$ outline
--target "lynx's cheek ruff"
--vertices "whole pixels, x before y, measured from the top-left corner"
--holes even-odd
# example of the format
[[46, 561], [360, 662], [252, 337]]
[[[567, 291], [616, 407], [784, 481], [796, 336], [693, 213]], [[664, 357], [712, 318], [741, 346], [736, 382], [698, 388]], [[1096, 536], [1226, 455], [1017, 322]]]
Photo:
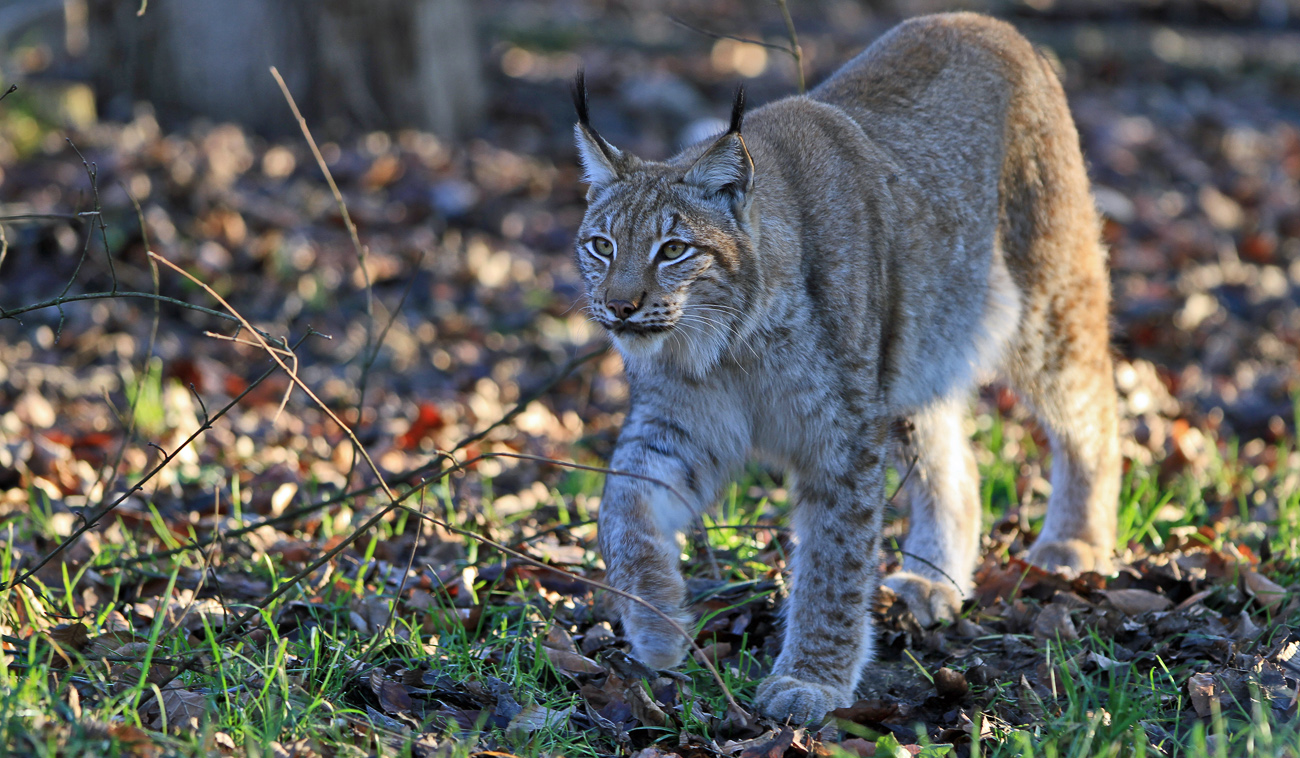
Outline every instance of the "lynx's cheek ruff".
[[[1004, 377], [1030, 406], [1051, 440], [1052, 491], [1042, 532], [1027, 559], [1054, 571], [1108, 571], [1115, 540], [1120, 465], [1107, 326], [1108, 276], [1078, 139], [1059, 83], [1047, 62], [1009, 25], [971, 13], [919, 17], [896, 27], [806, 96], [784, 98], [746, 115], [743, 91], [736, 93], [729, 130], [664, 162], [644, 161], [607, 143], [592, 126], [582, 74], [575, 83], [576, 138], [589, 204], [574, 245], [591, 312], [624, 357], [631, 405], [609, 465], [666, 483], [689, 502], [644, 479], [608, 477], [599, 514], [599, 539], [610, 583], [689, 625], [678, 537], [753, 455], [776, 462], [789, 472], [796, 537], [782, 651], [756, 694], [760, 709], [777, 720], [813, 721], [850, 702], [872, 659], [871, 604], [877, 587], [885, 476], [894, 420], [906, 416], [912, 429], [902, 458], [917, 461], [904, 486], [911, 522], [902, 570], [883, 579], [926, 625], [952, 618], [970, 588], [980, 540], [980, 481], [964, 423], [979, 377]], [[656, 668], [677, 665], [685, 644], [671, 625], [634, 603], [618, 608], [633, 654]]]

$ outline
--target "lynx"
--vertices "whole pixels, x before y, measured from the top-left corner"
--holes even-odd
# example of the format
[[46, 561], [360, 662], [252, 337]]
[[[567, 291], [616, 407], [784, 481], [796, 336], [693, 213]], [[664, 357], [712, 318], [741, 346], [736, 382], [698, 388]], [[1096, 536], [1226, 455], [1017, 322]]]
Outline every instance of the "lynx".
[[[1050, 570], [1106, 572], [1114, 549], [1120, 466], [1108, 328], [1109, 276], [1076, 130], [1054, 70], [1011, 25], [978, 15], [963, 13], [916, 18], [897, 27], [807, 95], [784, 98], [745, 115], [743, 91], [738, 91], [728, 131], [662, 162], [644, 161], [607, 143], [591, 125], [581, 74], [575, 87], [576, 141], [589, 192], [575, 251], [593, 317], [608, 331], [624, 362], [632, 402], [610, 465], [646, 478], [608, 476], [599, 513], [599, 541], [611, 585], [645, 599], [689, 628], [679, 536], [753, 455], [790, 474], [795, 539], [781, 653], [757, 693], [759, 708], [770, 717], [808, 722], [849, 703], [873, 653], [872, 606], [877, 587], [886, 469], [895, 419], [910, 419], [916, 467], [905, 483], [911, 519], [901, 570], [883, 579], [925, 625], [953, 618], [970, 589], [981, 533], [978, 473], [963, 423], [978, 382], [1001, 377], [1031, 409], [1050, 438], [1052, 488], [1044, 524], [1027, 559]], [[683, 659], [685, 641], [663, 618], [632, 602], [618, 609], [633, 655], [656, 668], [671, 668]]]

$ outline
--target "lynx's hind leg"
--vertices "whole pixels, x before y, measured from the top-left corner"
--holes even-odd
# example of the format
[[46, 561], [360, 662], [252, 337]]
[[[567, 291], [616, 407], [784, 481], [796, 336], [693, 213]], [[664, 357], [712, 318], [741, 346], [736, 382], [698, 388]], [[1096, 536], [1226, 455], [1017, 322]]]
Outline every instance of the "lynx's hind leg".
[[1121, 468], [1117, 435], [1116, 400], [1110, 355], [1101, 349], [1100, 355], [1080, 356], [1068, 369], [1044, 373], [1017, 383], [1017, 389], [1024, 395], [1048, 433], [1052, 462], [1050, 479], [1052, 487], [1043, 528], [1027, 557], [1030, 562], [1050, 570], [1111, 572], [1116, 535], [1117, 507]]
[[1052, 460], [1050, 480], [1052, 487], [1043, 528], [1028, 555], [1030, 562], [1050, 570], [1110, 572], [1116, 539], [1117, 506], [1121, 469], [1117, 430], [1117, 404], [1108, 334], [1108, 284], [1100, 242], [1086, 238], [1072, 254], [1061, 254], [1052, 292], [1038, 294], [1023, 324], [1019, 340], [1007, 368], [1014, 388], [1029, 405], [1047, 433]]
[[[963, 422], [969, 410], [963, 392], [940, 400], [913, 416], [912, 443], [902, 450], [904, 485], [911, 512], [901, 571], [887, 577], [882, 583], [901, 596], [923, 627], [954, 618], [970, 589], [982, 531], [978, 471]], [[906, 473], [914, 455], [916, 464]]]
[[1117, 503], [1121, 469], [1117, 435], [1117, 406], [1109, 344], [1109, 279], [1100, 228], [1075, 128], [1060, 84], [1047, 61], [1037, 55], [1016, 72], [1019, 83], [1008, 112], [1008, 140], [1000, 191], [1003, 208], [999, 232], [1007, 264], [1023, 295], [1023, 309], [1014, 343], [1004, 367], [1017, 392], [1029, 404], [1048, 433], [1052, 457], [1052, 491], [1042, 532], [1029, 554], [1030, 561], [1050, 569], [1109, 571], [1116, 538]]

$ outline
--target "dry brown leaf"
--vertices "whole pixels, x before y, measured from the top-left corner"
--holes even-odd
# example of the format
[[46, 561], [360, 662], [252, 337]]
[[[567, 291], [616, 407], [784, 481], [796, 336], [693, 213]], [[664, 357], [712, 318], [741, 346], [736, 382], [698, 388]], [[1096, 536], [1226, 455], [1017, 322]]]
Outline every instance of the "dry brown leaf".
[[577, 649], [570, 634], [564, 629], [558, 625], [552, 624], [548, 631], [546, 636], [542, 641], [543, 646], [556, 650], [576, 653]]
[[390, 714], [409, 713], [413, 707], [413, 702], [405, 686], [393, 680], [386, 680], [380, 683], [377, 694], [382, 708], [385, 712]]
[[658, 727], [668, 726], [669, 720], [667, 714], [656, 704], [640, 680], [631, 681], [624, 692], [624, 696], [632, 712], [633, 716], [645, 726]]
[[572, 707], [560, 710], [547, 708], [538, 704], [532, 704], [526, 706], [511, 719], [505, 730], [508, 735], [524, 736], [549, 726], [556, 726], [565, 722], [573, 712]]
[[1131, 616], [1140, 615], [1144, 613], [1165, 611], [1173, 607], [1173, 603], [1169, 598], [1147, 590], [1139, 589], [1104, 590], [1101, 593], [1111, 605], [1125, 614]]
[[70, 711], [75, 719], [80, 719], [82, 714], [82, 710], [80, 702], [80, 694], [75, 686], [69, 686], [67, 691], [66, 700]]
[[1187, 684], [1188, 692], [1194, 708], [1200, 717], [1209, 717], [1212, 712], [1212, 702], [1217, 698], [1214, 676], [1206, 673], [1199, 673], [1191, 676]]
[[740, 758], [782, 758], [787, 750], [791, 747], [794, 739], [794, 731], [787, 726], [769, 740], [751, 745], [740, 753]]
[[117, 740], [126, 753], [139, 758], [151, 758], [160, 753], [159, 749], [147, 732], [134, 726], [120, 723], [114, 723], [108, 726], [108, 732], [110, 736]]
[[694, 653], [694, 658], [703, 665], [705, 660], [712, 661], [715, 665], [732, 653], [732, 646], [726, 642], [717, 642], [705, 646], [698, 651]]
[[227, 733], [221, 731], [217, 731], [212, 733], [212, 744], [224, 754], [232, 754], [237, 748], [233, 738]]
[[1261, 607], [1270, 612], [1274, 612], [1286, 598], [1287, 592], [1285, 588], [1252, 569], [1246, 569], [1243, 573], [1243, 578], [1247, 592], [1252, 596]]
[[[168, 728], [174, 729], [178, 728], [193, 730], [199, 728], [201, 719], [207, 710], [206, 700], [203, 694], [192, 690], [177, 688], [169, 688], [162, 691], [162, 704], [167, 717], [166, 721]], [[161, 720], [156, 718], [155, 723], [161, 727]]]
[[934, 673], [934, 683], [939, 697], [955, 700], [964, 697], [969, 691], [969, 684], [963, 674], [947, 667], [943, 667]]
[[1063, 605], [1051, 604], [1042, 609], [1033, 625], [1033, 633], [1036, 638], [1051, 641], [1059, 640], [1072, 641], [1079, 639], [1078, 632], [1070, 616], [1070, 609]]
[[552, 664], [557, 669], [564, 673], [572, 675], [582, 674], [591, 675], [602, 673], [606, 670], [593, 660], [569, 651], [550, 647], [543, 647], [544, 652]]
[[830, 713], [834, 718], [850, 721], [860, 724], [881, 723], [898, 714], [899, 710], [898, 704], [878, 699], [866, 699], [858, 701], [851, 706], [834, 710]]
[[80, 651], [87, 647], [90, 640], [87, 627], [81, 622], [71, 624], [60, 624], [45, 631], [45, 636], [52, 642], [64, 649]]

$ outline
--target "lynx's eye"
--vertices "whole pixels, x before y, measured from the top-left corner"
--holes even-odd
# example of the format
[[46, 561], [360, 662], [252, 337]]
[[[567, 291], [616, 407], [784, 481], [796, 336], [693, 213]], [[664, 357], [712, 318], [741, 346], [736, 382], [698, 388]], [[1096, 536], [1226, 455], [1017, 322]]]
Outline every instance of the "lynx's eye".
[[599, 255], [605, 257], [609, 257], [613, 254], [614, 247], [613, 243], [608, 239], [601, 237], [593, 237], [590, 244], [595, 252]]
[[670, 240], [661, 246], [660, 251], [661, 257], [667, 260], [675, 260], [681, 257], [687, 251], [688, 246], [685, 242], [678, 240]]

